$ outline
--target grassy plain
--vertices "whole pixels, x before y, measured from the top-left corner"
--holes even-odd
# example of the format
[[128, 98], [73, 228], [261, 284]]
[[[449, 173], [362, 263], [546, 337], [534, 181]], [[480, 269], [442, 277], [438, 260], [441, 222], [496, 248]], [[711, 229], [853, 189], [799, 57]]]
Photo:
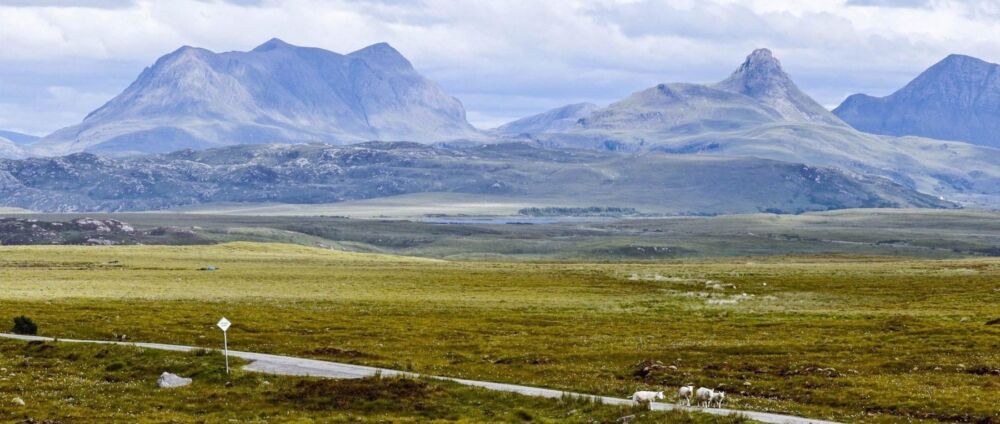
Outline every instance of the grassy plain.
[[[429, 379], [369, 378], [358, 380], [328, 380], [270, 376], [236, 370], [228, 377], [223, 370], [220, 354], [204, 352], [183, 354], [133, 348], [55, 343], [20, 343], [0, 341], [0, 367], [7, 370], [0, 382], [0, 393], [5, 398], [0, 417], [5, 422], [101, 422], [408, 422], [591, 422], [611, 422], [622, 416], [634, 414], [636, 423], [664, 422], [693, 423], [717, 422], [721, 419], [698, 413], [654, 413], [635, 407], [614, 407], [572, 398], [550, 400], [487, 391]], [[193, 385], [179, 389], [157, 389], [154, 377], [164, 369], [194, 378]], [[737, 424], [746, 421], [737, 417], [722, 418], [721, 422]], [[8, 401], [15, 397], [25, 401], [24, 407]]]
[[[677, 217], [645, 219], [549, 222], [532, 225], [500, 225], [470, 220], [455, 225], [394, 219], [364, 220], [317, 216], [242, 216], [144, 213], [138, 214], [89, 214], [85, 216], [121, 219], [139, 229], [172, 227], [183, 231], [143, 238], [143, 244], [206, 244], [236, 241], [274, 242], [333, 247], [345, 250], [452, 259], [512, 259], [582, 261], [637, 260], [737, 256], [762, 256], [796, 254], [901, 256], [935, 258], [978, 256], [1000, 256], [1000, 212], [968, 210], [892, 209], [875, 210], [867, 209], [791, 215], [757, 214], [710, 217]], [[77, 214], [40, 214], [24, 216], [45, 221], [66, 221], [84, 216]], [[386, 214], [398, 213], [398, 208], [387, 206]]]
[[[673, 387], [685, 383], [723, 388], [731, 394], [733, 407], [784, 412], [851, 422], [1000, 421], [1000, 325], [986, 325], [1000, 316], [1000, 258], [929, 260], [884, 257], [812, 256], [613, 263], [467, 262], [341, 252], [283, 244], [232, 243], [209, 246], [130, 246], [108, 247], [36, 246], [0, 248], [0, 308], [9, 317], [22, 314], [35, 318], [42, 334], [63, 337], [108, 339], [125, 333], [130, 340], [214, 346], [220, 336], [212, 324], [223, 314], [233, 321], [231, 348], [329, 359], [443, 375], [525, 384], [618, 396], [643, 388]], [[138, 396], [151, 397], [148, 386], [159, 370], [154, 364], [131, 380]], [[0, 391], [35, 396], [23, 383], [0, 379]], [[135, 403], [100, 398], [125, 411], [142, 412]], [[164, 406], [164, 414], [199, 414], [199, 405], [181, 411]], [[643, 361], [663, 363], [645, 375], [637, 370]], [[473, 421], [490, 420], [458, 409], [445, 409]], [[575, 409], [545, 404], [530, 408], [547, 411]], [[8, 353], [21, 348], [15, 342], [1, 342]], [[210, 264], [219, 271], [199, 271]]]

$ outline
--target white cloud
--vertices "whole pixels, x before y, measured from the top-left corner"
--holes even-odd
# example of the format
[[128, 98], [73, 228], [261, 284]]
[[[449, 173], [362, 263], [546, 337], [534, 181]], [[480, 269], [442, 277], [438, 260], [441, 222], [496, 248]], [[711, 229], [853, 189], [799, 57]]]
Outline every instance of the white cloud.
[[[0, 125], [48, 131], [76, 122], [96, 103], [92, 96], [56, 98], [43, 92], [50, 86], [67, 86], [80, 93], [108, 94], [121, 89], [154, 59], [187, 43], [217, 51], [248, 49], [274, 36], [293, 43], [346, 52], [380, 41], [388, 41], [405, 54], [426, 76], [436, 80], [468, 106], [471, 120], [485, 126], [568, 102], [585, 101], [604, 103], [663, 81], [713, 81], [723, 79], [753, 47], [771, 47], [801, 86], [823, 104], [834, 105], [853, 91], [887, 94], [948, 53], [962, 53], [1000, 62], [1000, 1], [876, 0], [785, 1], [781, 0], [551, 0], [547, 1], [345, 0], [186, 0], [152, 1], [48, 0], [36, 1], [0, 0], [0, 103], [4, 112], [21, 105], [21, 111], [0, 119]], [[41, 73], [33, 81], [10, 82], [11, 69], [39, 66], [62, 67], [62, 72]], [[39, 90], [38, 96], [24, 95], [25, 87]]]

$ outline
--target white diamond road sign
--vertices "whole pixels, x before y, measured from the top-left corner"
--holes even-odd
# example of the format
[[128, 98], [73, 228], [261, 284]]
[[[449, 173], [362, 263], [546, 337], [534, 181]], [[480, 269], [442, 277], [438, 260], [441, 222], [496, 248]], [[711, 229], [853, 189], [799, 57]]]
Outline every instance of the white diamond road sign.
[[230, 321], [223, 317], [217, 324], [217, 325], [222, 331], [226, 332], [230, 326], [231, 325]]

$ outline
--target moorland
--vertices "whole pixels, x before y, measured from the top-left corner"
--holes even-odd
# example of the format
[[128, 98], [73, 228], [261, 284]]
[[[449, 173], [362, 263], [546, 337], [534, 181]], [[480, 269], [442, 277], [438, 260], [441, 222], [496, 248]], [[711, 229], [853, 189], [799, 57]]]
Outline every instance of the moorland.
[[[9, 316], [28, 315], [38, 323], [41, 336], [148, 341], [217, 347], [220, 334], [212, 325], [223, 315], [235, 323], [230, 331], [231, 348], [365, 364], [439, 375], [524, 384], [625, 397], [636, 389], [672, 388], [687, 383], [724, 389], [731, 394], [730, 406], [851, 422], [994, 422], [998, 420], [1000, 316], [1000, 262], [992, 256], [930, 259], [912, 257], [829, 254], [660, 259], [656, 261], [570, 261], [450, 260], [348, 252], [289, 244], [229, 242], [209, 246], [6, 246], [0, 255], [1, 309]], [[220, 377], [219, 357], [3, 341], [5, 377], [0, 383], [3, 396], [22, 396], [28, 406], [4, 410], [5, 418], [70, 420], [86, 417], [192, 420], [222, 417], [246, 421], [275, 419], [285, 413], [291, 419], [425, 420], [429, 419], [577, 421], [612, 420], [627, 412], [566, 401], [524, 400], [431, 382], [374, 379], [360, 383], [330, 383], [239, 374], [230, 379]], [[408, 384], [422, 385], [425, 396], [397, 408], [379, 408], [354, 399], [337, 409], [337, 390], [362, 390], [371, 395], [359, 397], [378, 404]], [[154, 380], [164, 369], [194, 375], [196, 382], [191, 391], [156, 392]], [[642, 417], [654, 421], [691, 422], [705, 417], [681, 414]]]

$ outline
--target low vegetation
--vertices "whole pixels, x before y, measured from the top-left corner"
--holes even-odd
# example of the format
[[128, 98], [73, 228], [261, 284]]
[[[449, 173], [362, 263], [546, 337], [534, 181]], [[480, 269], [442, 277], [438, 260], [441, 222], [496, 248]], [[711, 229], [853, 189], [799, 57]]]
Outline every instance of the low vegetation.
[[[998, 422], [1000, 383], [1000, 326], [987, 324], [1000, 317], [1000, 259], [989, 258], [932, 260], [834, 255], [622, 263], [464, 262], [340, 252], [292, 245], [233, 243], [210, 246], [4, 247], [0, 256], [0, 311], [33, 317], [44, 336], [109, 339], [128, 334], [127, 339], [218, 347], [221, 334], [213, 325], [223, 314], [234, 323], [229, 332], [230, 348], [304, 356], [466, 378], [524, 384], [623, 397], [636, 390], [667, 389], [687, 383], [726, 390], [729, 406], [853, 422]], [[51, 396], [44, 402], [29, 403], [35, 418], [95, 410], [141, 414], [152, 404], [167, 419], [211, 412], [219, 401], [228, 404], [216, 413], [244, 421], [251, 417], [237, 414], [245, 406], [263, 421], [269, 413], [321, 414], [377, 420], [386, 415], [420, 421], [428, 417], [489, 421], [578, 419], [561, 415], [582, 407], [522, 401], [495, 394], [438, 394], [438, 382], [377, 382], [360, 389], [347, 382], [314, 382], [240, 375], [255, 392], [241, 393], [223, 385], [209, 389], [191, 358], [157, 353], [181, 369], [156, 364], [137, 370], [140, 361], [119, 358], [75, 368], [62, 349], [92, 349], [54, 345], [51, 375], [32, 369], [30, 379], [0, 381], [0, 396]], [[164, 370], [195, 376], [194, 390], [165, 398], [147, 386]], [[336, 404], [320, 411], [316, 392], [338, 390], [365, 392], [350, 406]], [[382, 412], [378, 397], [414, 383], [420, 396]], [[42, 364], [42, 360], [10, 350], [25, 349], [23, 342], [3, 342], [5, 367], [16, 374], [17, 363]], [[125, 372], [122, 381], [151, 382], [86, 392], [79, 387]], [[75, 382], [77, 390], [58, 391], [48, 379]], [[68, 397], [80, 402], [76, 409], [62, 409]], [[592, 413], [612, 421], [618, 411]], [[282, 390], [259, 388], [264, 378]], [[125, 387], [136, 391], [133, 399], [119, 394]], [[46, 390], [34, 391], [31, 384], [45, 384]], [[488, 408], [500, 418], [480, 415]], [[216, 272], [199, 271], [209, 265], [218, 267]]]
[[[461, 420], [468, 422], [613, 422], [622, 416], [635, 415], [635, 423], [671, 422], [684, 423], [740, 423], [746, 421], [736, 418], [720, 419], [700, 414], [678, 413], [655, 413], [638, 409], [602, 405], [577, 399], [548, 400], [494, 392], [433, 380], [376, 377], [356, 380], [326, 380], [272, 376], [235, 370], [231, 375], [225, 375], [220, 354], [201, 351], [186, 354], [124, 347], [0, 340], [0, 421], [21, 423], [106, 422], [370, 422], [416, 422]], [[162, 389], [156, 387], [156, 375], [165, 370], [194, 378], [194, 385], [180, 388]]]
[[37, 334], [37, 326], [34, 321], [24, 315], [13, 318], [14, 325], [11, 331], [15, 334], [24, 335], [33, 335]]

